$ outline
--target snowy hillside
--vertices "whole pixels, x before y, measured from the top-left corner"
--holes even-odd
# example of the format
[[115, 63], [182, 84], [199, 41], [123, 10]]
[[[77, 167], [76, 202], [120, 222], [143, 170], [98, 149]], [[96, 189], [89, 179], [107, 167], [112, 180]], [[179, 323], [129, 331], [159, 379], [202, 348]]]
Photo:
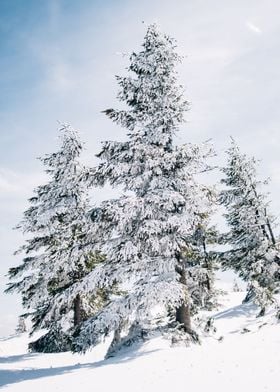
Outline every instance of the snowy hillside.
[[27, 352], [28, 337], [24, 335], [0, 340], [0, 388], [11, 392], [75, 391], [79, 390], [85, 392], [89, 391], [108, 392], [112, 390], [126, 392], [147, 392], [179, 390], [189, 391], [241, 392], [245, 391], [262, 392], [279, 392], [280, 346], [280, 337], [279, 328], [272, 313], [264, 317], [256, 319], [257, 310], [251, 305], [240, 305], [245, 293], [241, 292], [230, 292], [222, 298], [223, 305], [214, 315], [217, 333], [211, 337], [204, 338], [201, 345], [170, 348], [170, 342], [158, 336], [141, 346], [135, 346], [124, 351], [117, 357], [105, 361], [103, 358], [108, 342], [83, 355], [67, 353], [57, 354], [32, 354]]

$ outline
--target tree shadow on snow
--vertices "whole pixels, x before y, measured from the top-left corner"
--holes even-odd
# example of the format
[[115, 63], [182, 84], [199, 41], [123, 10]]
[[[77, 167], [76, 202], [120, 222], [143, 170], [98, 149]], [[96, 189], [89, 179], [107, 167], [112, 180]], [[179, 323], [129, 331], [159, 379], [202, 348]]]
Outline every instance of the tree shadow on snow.
[[28, 360], [33, 359], [41, 355], [38, 353], [29, 353], [27, 354], [16, 355], [10, 356], [0, 357], [0, 364], [7, 363], [13, 363]]
[[[135, 359], [152, 353], [159, 350], [152, 350], [144, 352], [138, 352], [139, 347], [137, 346], [134, 348], [131, 347], [123, 350], [116, 356], [109, 359], [91, 363], [79, 364], [61, 367], [21, 369], [0, 369], [0, 388], [8, 385], [26, 381], [33, 380], [61, 375], [83, 369], [94, 369], [105, 366], [129, 362]], [[18, 355], [4, 358], [0, 358], [0, 363], [9, 363], [31, 359], [30, 357], [45, 355], [47, 354], [26, 354], [22, 355]]]
[[213, 318], [217, 320], [217, 319], [228, 318], [245, 317], [243, 316], [249, 317], [256, 316], [257, 306], [251, 303], [247, 303], [245, 304], [241, 304], [225, 310], [214, 315]]

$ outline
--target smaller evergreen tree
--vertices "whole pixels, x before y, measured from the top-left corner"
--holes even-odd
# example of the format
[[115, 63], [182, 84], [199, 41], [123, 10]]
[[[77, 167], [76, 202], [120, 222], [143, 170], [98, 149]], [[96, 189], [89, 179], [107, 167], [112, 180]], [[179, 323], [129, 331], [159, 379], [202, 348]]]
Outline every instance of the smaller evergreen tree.
[[26, 328], [25, 318], [22, 316], [20, 316], [18, 320], [18, 323], [15, 331], [17, 334], [21, 334], [27, 332], [27, 326]]
[[[23, 220], [18, 228], [30, 235], [25, 244], [18, 252], [26, 254], [21, 265], [9, 270], [10, 283], [6, 292], [18, 291], [22, 296], [23, 306], [32, 314], [33, 330], [44, 327], [50, 330], [51, 340], [57, 331], [68, 329], [79, 324], [83, 319], [83, 304], [89, 303], [89, 298], [85, 297], [82, 292], [77, 292], [69, 309], [65, 308], [64, 304], [56, 303], [56, 307], [51, 316], [46, 323], [48, 311], [53, 307], [52, 300], [57, 293], [62, 293], [72, 284], [83, 278], [94, 266], [98, 260], [92, 250], [91, 226], [87, 217], [88, 207], [87, 189], [88, 185], [88, 169], [81, 164], [79, 160], [82, 149], [82, 144], [76, 131], [66, 124], [60, 130], [61, 147], [59, 151], [41, 158], [42, 163], [47, 167], [46, 172], [50, 176], [50, 181], [44, 185], [39, 186], [35, 191], [35, 195], [30, 199], [31, 206], [25, 211]], [[57, 345], [59, 351], [62, 345]], [[47, 337], [43, 342], [47, 342]]]
[[224, 266], [234, 269], [242, 279], [248, 282], [248, 293], [244, 301], [252, 299], [261, 308], [260, 315], [263, 315], [267, 306], [275, 301], [274, 294], [279, 290], [280, 272], [279, 246], [273, 233], [272, 224], [275, 220], [268, 212], [268, 203], [265, 195], [261, 191], [261, 186], [266, 183], [258, 181], [256, 177], [256, 163], [255, 159], [250, 159], [241, 153], [233, 139], [231, 145], [227, 152], [228, 158], [227, 166], [222, 170], [226, 177], [221, 182], [228, 187], [221, 192], [221, 203], [226, 207], [227, 211], [225, 216], [230, 229], [229, 233], [226, 234], [225, 241], [232, 249], [223, 253], [222, 256]]

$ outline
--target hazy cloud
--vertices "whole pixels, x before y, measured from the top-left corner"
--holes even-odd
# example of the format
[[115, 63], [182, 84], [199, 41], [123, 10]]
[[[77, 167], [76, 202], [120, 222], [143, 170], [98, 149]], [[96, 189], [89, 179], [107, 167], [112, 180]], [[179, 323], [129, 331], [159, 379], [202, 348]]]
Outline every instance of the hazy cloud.
[[257, 34], [261, 34], [262, 32], [262, 31], [259, 27], [252, 23], [253, 22], [248, 21], [246, 24], [247, 28], [253, 32]]

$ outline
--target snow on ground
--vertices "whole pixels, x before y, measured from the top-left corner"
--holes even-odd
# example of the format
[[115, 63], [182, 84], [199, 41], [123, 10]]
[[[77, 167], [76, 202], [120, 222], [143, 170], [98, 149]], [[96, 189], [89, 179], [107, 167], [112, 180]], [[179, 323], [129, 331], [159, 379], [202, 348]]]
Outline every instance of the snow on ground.
[[206, 392], [280, 392], [280, 325], [275, 322], [272, 312], [263, 318], [256, 319], [257, 309], [251, 305], [241, 305], [245, 292], [232, 292], [222, 298], [223, 305], [214, 315], [217, 333], [211, 337], [204, 338], [201, 345], [193, 345], [189, 347], [170, 347], [170, 342], [160, 337], [155, 338], [140, 346], [136, 346], [123, 351], [119, 356], [105, 361], [103, 359], [106, 348], [104, 344], [83, 355], [67, 353], [55, 354], [39, 354], [27, 352], [28, 338], [26, 334], [0, 340], [0, 388], [8, 392], [84, 391], [108, 392], [112, 390], [116, 392], [161, 392], [178, 390], [183, 391]]

